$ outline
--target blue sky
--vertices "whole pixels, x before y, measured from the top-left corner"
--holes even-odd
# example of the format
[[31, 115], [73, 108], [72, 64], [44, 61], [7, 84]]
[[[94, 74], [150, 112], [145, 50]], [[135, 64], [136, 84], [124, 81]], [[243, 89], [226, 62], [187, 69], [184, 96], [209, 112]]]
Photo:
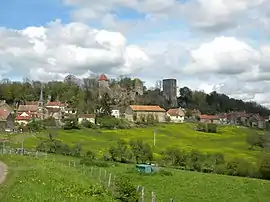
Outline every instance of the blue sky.
[[22, 29], [29, 26], [41, 26], [53, 20], [57, 19], [61, 19], [63, 23], [67, 23], [70, 19], [69, 14], [70, 8], [62, 6], [61, 0], [46, 0], [42, 1], [32, 0], [2, 0], [0, 3], [0, 26], [9, 28]]

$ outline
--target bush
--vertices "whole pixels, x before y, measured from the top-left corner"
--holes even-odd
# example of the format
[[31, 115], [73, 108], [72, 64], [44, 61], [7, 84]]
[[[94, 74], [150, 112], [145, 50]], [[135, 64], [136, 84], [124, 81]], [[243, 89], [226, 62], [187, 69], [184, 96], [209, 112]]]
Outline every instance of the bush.
[[158, 172], [161, 176], [173, 176], [172, 172], [162, 169]]
[[267, 179], [270, 180], [270, 153], [267, 153], [266, 155], [265, 153], [261, 160], [259, 164], [259, 171], [263, 179]]
[[83, 158], [80, 162], [80, 164], [87, 166], [91, 166], [102, 167], [110, 167], [111, 165], [109, 163], [101, 161], [97, 161], [87, 158]]
[[132, 180], [125, 176], [121, 176], [117, 178], [116, 177], [115, 186], [115, 198], [120, 201], [125, 202], [138, 202], [139, 200], [139, 196], [137, 193], [137, 189], [132, 183], [131, 184]]
[[199, 131], [211, 133], [216, 133], [217, 131], [217, 124], [211, 123], [199, 123], [196, 128], [197, 131]]

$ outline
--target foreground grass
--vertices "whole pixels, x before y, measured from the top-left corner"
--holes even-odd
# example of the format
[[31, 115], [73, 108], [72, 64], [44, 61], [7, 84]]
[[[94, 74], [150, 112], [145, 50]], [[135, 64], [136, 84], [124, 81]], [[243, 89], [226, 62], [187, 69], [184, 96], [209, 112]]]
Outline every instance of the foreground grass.
[[84, 174], [79, 172], [74, 168], [70, 168], [65, 164], [53, 161], [54, 160], [39, 160], [32, 157], [14, 156], [0, 156], [0, 160], [6, 163], [10, 169], [6, 181], [0, 187], [1, 190], [0, 195], [0, 201], [11, 202], [43, 202], [47, 201], [68, 202], [72, 202], [76, 201], [80, 202], [84, 201], [95, 202], [95, 201], [106, 202], [113, 201], [109, 196], [104, 193], [100, 195], [101, 187], [95, 184], [91, 179], [87, 179]]
[[155, 191], [157, 199], [157, 201], [167, 201], [171, 198], [175, 199], [175, 201], [192, 202], [211, 202], [215, 201], [224, 202], [268, 202], [270, 195], [269, 188], [270, 190], [270, 181], [266, 181], [255, 179], [244, 178], [211, 174], [207, 174], [177, 170], [170, 170], [173, 175], [169, 176], [154, 175], [146, 176], [135, 173], [126, 172], [129, 166], [123, 166], [119, 167], [112, 167], [107, 169], [108, 172], [111, 172], [117, 175], [124, 174], [130, 177], [132, 182], [145, 187], [146, 197], [150, 202], [151, 191]]
[[[105, 202], [112, 201], [107, 195], [98, 198], [84, 195], [82, 190], [86, 190], [89, 185], [98, 181], [100, 173], [100, 168], [93, 168], [94, 177], [90, 167], [83, 167], [79, 165], [79, 159], [60, 156], [49, 156], [47, 160], [39, 160], [32, 157], [13, 156], [11, 157], [0, 157], [6, 163], [12, 168], [5, 184], [1, 186], [0, 201], [14, 202], [19, 201], [25, 202], [32, 201], [38, 202], [45, 201], [101, 201]], [[112, 173], [113, 176], [126, 175], [130, 177], [132, 182], [135, 186], [140, 185], [145, 187], [145, 201], [150, 201], [151, 195], [151, 191], [155, 191], [156, 197], [156, 201], [169, 201], [172, 197], [175, 201], [192, 202], [210, 202], [214, 201], [225, 202], [268, 202], [270, 195], [270, 181], [265, 181], [261, 180], [201, 173], [176, 170], [170, 170], [173, 176], [162, 176], [158, 174], [150, 176], [141, 175], [135, 172], [129, 172], [135, 165], [126, 165], [120, 164], [115, 167], [101, 168], [102, 174], [101, 179], [105, 181], [108, 180], [108, 172]], [[69, 159], [76, 160], [76, 168], [71, 168], [66, 165]], [[106, 170], [107, 178], [104, 180], [104, 171]]]

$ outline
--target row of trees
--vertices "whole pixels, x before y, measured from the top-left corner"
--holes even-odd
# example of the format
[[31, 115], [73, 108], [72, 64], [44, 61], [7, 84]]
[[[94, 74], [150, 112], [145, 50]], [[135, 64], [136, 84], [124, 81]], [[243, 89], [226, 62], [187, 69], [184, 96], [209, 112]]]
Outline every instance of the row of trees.
[[[96, 78], [86, 78], [81, 81], [79, 85], [73, 82], [69, 82], [51, 81], [46, 83], [42, 83], [38, 81], [31, 81], [25, 78], [23, 82], [13, 82], [7, 79], [2, 80], [0, 83], [0, 99], [5, 100], [9, 104], [14, 105], [28, 101], [36, 101], [39, 99], [41, 88], [43, 85], [45, 101], [48, 97], [52, 101], [56, 100], [69, 103], [71, 107], [78, 109], [79, 112], [92, 113], [102, 105], [105, 105], [99, 98], [98, 82]], [[252, 113], [259, 113], [264, 116], [270, 114], [270, 110], [254, 102], [244, 102], [241, 100], [230, 98], [226, 95], [217, 93], [215, 91], [209, 94], [199, 91], [193, 91], [187, 87], [180, 88], [180, 95], [178, 99], [178, 105], [185, 108], [191, 109], [198, 108], [203, 113], [214, 114], [220, 112], [226, 112], [235, 110], [242, 111], [246, 111]], [[122, 102], [114, 103], [114, 100], [107, 95], [106, 99], [102, 100], [111, 105], [114, 104], [119, 105], [119, 107], [124, 107], [128, 104], [145, 104], [160, 105], [166, 109], [170, 108], [170, 104], [164, 97], [159, 89], [148, 89], [144, 88], [144, 96], [137, 96], [136, 100], [126, 100]], [[124, 89], [129, 90], [133, 88], [134, 84], [134, 80], [127, 78], [118, 78], [120, 79], [110, 81], [112, 89], [115, 84], [119, 84]]]
[[194, 109], [195, 108], [199, 109], [202, 113], [207, 114], [215, 114], [220, 112], [239, 111], [245, 111], [249, 113], [258, 113], [263, 116], [267, 116], [270, 114], [270, 110], [254, 102], [245, 102], [241, 100], [230, 98], [227, 95], [218, 93], [215, 91], [209, 94], [207, 94], [201, 91], [193, 91], [187, 87], [184, 87], [179, 89], [180, 96], [178, 99], [179, 106], [190, 109]]

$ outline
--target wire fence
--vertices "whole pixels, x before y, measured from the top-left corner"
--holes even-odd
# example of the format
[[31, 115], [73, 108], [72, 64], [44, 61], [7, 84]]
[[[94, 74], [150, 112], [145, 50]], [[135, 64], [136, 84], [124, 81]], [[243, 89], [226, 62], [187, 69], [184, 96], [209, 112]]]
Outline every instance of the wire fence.
[[[29, 157], [41, 160], [51, 161], [63, 164], [73, 169], [77, 169], [79, 173], [80, 172], [87, 177], [89, 177], [96, 182], [100, 184], [110, 191], [113, 196], [115, 196], [116, 190], [116, 185], [117, 175], [112, 173], [108, 171], [104, 168], [93, 166], [89, 167], [79, 163], [79, 161], [67, 159], [57, 159], [53, 156], [55, 155], [49, 155], [46, 153], [35, 151], [28, 151], [24, 150], [22, 151], [18, 149], [8, 147], [6, 148], [1, 148], [0, 153], [0, 155], [20, 155], [25, 156], [25, 155]], [[137, 185], [137, 189], [136, 190], [139, 197], [139, 202], [154, 202], [159, 201], [155, 191], [151, 191], [147, 190], [146, 189], [145, 187], [141, 185]], [[27, 170], [31, 169], [28, 167], [24, 167], [26, 168], [19, 167], [21, 168], [12, 168], [13, 170], [17, 169], [18, 170]], [[167, 201], [174, 202], [176, 201], [172, 198]]]

